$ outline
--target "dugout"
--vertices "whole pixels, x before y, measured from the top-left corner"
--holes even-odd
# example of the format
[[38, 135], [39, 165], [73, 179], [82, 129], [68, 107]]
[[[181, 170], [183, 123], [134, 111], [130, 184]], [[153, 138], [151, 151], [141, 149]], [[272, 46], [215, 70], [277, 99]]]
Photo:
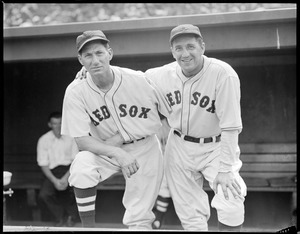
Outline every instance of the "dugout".
[[[64, 92], [67, 86], [74, 78], [81, 66], [77, 60], [75, 44], [76, 37], [83, 31], [99, 29], [103, 30], [111, 42], [114, 53], [112, 64], [144, 71], [149, 68], [161, 65], [173, 61], [168, 42], [170, 30], [177, 25], [183, 23], [190, 23], [199, 26], [206, 45], [206, 55], [224, 60], [233, 66], [240, 78], [241, 84], [241, 102], [243, 126], [243, 131], [240, 135], [240, 144], [268, 144], [272, 146], [281, 145], [293, 148], [294, 154], [296, 142], [296, 9], [282, 9], [248, 12], [168, 17], [130, 20], [67, 24], [18, 28], [4, 28], [4, 73], [3, 80], [4, 102], [4, 169], [13, 172], [13, 180], [28, 180], [33, 181], [39, 179], [37, 173], [41, 173], [36, 163], [36, 144], [39, 137], [48, 130], [46, 122], [49, 112], [61, 109]], [[288, 220], [287, 216], [291, 198], [291, 191], [275, 193], [267, 191], [262, 196], [260, 191], [248, 192], [249, 204], [249, 218], [246, 211], [246, 224], [250, 226], [262, 219], [268, 219], [260, 225], [267, 225], [275, 221], [279, 228], [287, 225]], [[7, 201], [11, 209], [9, 217], [16, 220], [31, 219], [28, 211], [28, 207], [17, 194], [23, 194], [25, 188], [15, 188], [15, 194]], [[265, 207], [264, 197], [271, 201], [278, 204], [276, 208]], [[178, 222], [175, 216], [169, 214], [167, 223]], [[291, 170], [296, 170], [295, 156]], [[260, 205], [254, 209], [255, 202]], [[272, 215], [265, 213], [269, 209]], [[288, 174], [291, 169], [284, 169]], [[111, 195], [117, 191], [110, 190]], [[213, 215], [211, 223], [215, 221]]]

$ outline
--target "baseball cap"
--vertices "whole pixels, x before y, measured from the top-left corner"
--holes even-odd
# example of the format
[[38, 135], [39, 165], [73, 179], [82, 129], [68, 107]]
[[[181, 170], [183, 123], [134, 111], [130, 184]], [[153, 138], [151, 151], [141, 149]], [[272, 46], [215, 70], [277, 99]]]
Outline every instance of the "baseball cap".
[[170, 43], [172, 43], [173, 39], [178, 36], [180, 35], [187, 34], [194, 34], [200, 36], [203, 40], [203, 38], [200, 32], [199, 28], [191, 24], [183, 24], [178, 26], [174, 28], [173, 28], [170, 34]]
[[106, 37], [104, 33], [100, 30], [94, 30], [92, 31], [86, 31], [82, 34], [77, 37], [76, 43], [77, 47], [77, 51], [79, 52], [86, 43], [95, 40], [101, 40], [106, 42], [110, 42], [109, 41]]

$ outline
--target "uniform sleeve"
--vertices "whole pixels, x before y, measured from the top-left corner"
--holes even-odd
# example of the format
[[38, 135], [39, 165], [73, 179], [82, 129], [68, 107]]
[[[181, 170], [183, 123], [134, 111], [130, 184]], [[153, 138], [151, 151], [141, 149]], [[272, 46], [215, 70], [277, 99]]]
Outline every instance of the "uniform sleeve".
[[147, 82], [154, 88], [154, 91], [157, 98], [158, 104], [158, 108], [159, 112], [167, 118], [169, 117], [172, 112], [172, 109], [166, 98], [164, 96], [157, 85], [152, 81], [154, 75], [155, 77], [155, 73], [152, 69], [151, 71], [147, 70], [145, 74]]
[[232, 130], [228, 131], [222, 131], [221, 140], [221, 155], [219, 172], [228, 172], [233, 170], [232, 166], [239, 162], [239, 157], [238, 142], [238, 130]]
[[44, 138], [40, 138], [38, 141], [37, 146], [37, 162], [39, 166], [49, 166], [49, 162], [48, 151], [47, 143]]
[[62, 122], [62, 126], [61, 131], [62, 135], [68, 135], [72, 137], [75, 137], [88, 136], [90, 131], [90, 126], [91, 120], [88, 114], [85, 109], [83, 102], [80, 98], [72, 93], [68, 92], [67, 91], [63, 101]]
[[217, 87], [216, 94], [216, 113], [220, 121], [220, 127], [222, 131], [227, 130], [238, 130], [240, 134], [242, 130], [241, 110], [240, 107], [240, 83], [238, 77], [230, 76], [221, 81], [220, 85]]
[[220, 120], [220, 127], [222, 131], [221, 146], [221, 155], [219, 172], [225, 172], [232, 171], [232, 166], [236, 164], [239, 160], [238, 145], [238, 135], [242, 130], [242, 125], [240, 105], [240, 85], [238, 77], [234, 76], [230, 76], [223, 80], [217, 90], [216, 105], [216, 110], [218, 117]]

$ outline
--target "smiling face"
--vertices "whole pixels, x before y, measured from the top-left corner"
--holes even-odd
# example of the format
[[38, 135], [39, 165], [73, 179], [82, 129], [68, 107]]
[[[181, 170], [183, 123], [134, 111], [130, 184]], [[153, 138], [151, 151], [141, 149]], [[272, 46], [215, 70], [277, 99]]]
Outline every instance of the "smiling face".
[[110, 60], [112, 59], [113, 55], [112, 49], [107, 45], [109, 44], [104, 44], [99, 40], [95, 40], [88, 43], [81, 49], [81, 53], [78, 56], [79, 61], [86, 69], [91, 75], [92, 77], [105, 76], [109, 71]]
[[203, 41], [199, 38], [196, 38], [194, 35], [190, 34], [186, 34], [177, 37], [172, 41], [172, 45], [171, 47], [172, 53], [174, 58], [180, 66], [185, 76], [188, 77], [196, 75], [197, 73], [201, 71], [203, 64], [203, 60], [202, 56], [204, 53], [205, 49], [205, 45]]

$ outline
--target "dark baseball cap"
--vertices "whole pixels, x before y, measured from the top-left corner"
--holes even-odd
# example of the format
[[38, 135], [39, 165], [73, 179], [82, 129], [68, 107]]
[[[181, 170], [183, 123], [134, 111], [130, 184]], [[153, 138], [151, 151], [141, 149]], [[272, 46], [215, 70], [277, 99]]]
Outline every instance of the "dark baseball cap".
[[86, 43], [95, 40], [101, 40], [106, 42], [110, 42], [109, 41], [106, 37], [104, 33], [100, 30], [94, 30], [92, 31], [86, 31], [82, 34], [77, 37], [76, 43], [77, 47], [77, 51], [79, 52]]
[[194, 34], [200, 36], [203, 40], [203, 38], [198, 27], [191, 24], [183, 24], [178, 26], [174, 28], [173, 28], [170, 34], [170, 41], [169, 39], [170, 44], [171, 44], [175, 37], [180, 36], [178, 35], [189, 34]]

